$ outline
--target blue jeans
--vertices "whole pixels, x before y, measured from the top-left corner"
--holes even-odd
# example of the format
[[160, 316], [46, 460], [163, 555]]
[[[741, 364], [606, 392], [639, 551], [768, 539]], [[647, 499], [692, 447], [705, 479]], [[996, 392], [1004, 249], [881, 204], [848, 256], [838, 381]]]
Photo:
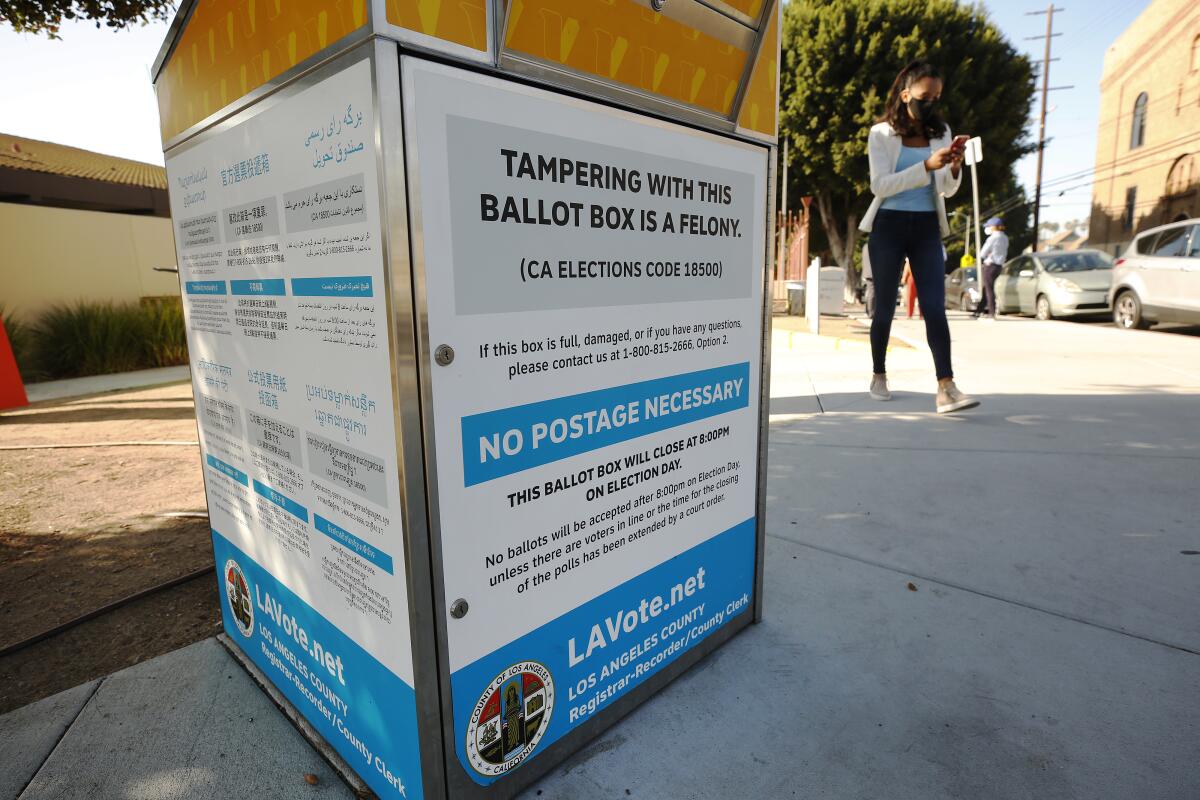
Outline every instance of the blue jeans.
[[906, 256], [909, 261], [925, 323], [927, 342], [932, 352], [938, 380], [952, 378], [950, 333], [945, 311], [945, 260], [941, 240], [941, 232], [936, 212], [911, 212], [883, 209], [877, 212], [868, 243], [877, 300], [870, 333], [874, 371], [878, 375], [886, 372], [886, 353], [896, 306], [895, 300]]

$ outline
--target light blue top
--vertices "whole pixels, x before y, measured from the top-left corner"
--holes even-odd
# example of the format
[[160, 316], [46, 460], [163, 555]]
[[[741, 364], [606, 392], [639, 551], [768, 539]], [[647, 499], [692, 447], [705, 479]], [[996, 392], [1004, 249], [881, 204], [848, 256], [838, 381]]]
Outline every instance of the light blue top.
[[980, 252], [980, 258], [984, 264], [1003, 265], [1006, 261], [1009, 244], [1009, 239], [1003, 231], [997, 230], [988, 236]]
[[[880, 209], [914, 212], [932, 212], [936, 210], [934, 198], [933, 175], [931, 172], [928, 186], [904, 191], [886, 198], [881, 204]], [[895, 168], [897, 173], [927, 160], [931, 153], [931, 147], [911, 147], [903, 145]]]

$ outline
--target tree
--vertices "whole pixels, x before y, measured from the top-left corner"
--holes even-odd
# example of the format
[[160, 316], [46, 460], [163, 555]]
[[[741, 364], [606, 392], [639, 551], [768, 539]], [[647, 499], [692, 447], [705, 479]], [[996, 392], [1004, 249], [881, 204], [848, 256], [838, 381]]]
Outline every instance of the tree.
[[7, 22], [19, 33], [45, 34], [50, 38], [58, 38], [58, 32], [63, 20], [81, 19], [95, 22], [98, 28], [102, 24], [117, 31], [134, 25], [169, 19], [176, 4], [171, 0], [0, 0], [0, 21]]
[[[812, 195], [835, 263], [846, 266], [848, 286], [859, 281], [853, 258], [859, 238], [858, 225], [871, 199], [867, 153], [868, 130], [880, 115], [893, 78], [907, 62], [920, 57], [939, 65], [946, 76], [940, 107], [955, 132], [983, 136], [985, 157], [978, 167], [981, 187], [1017, 187], [1012, 167], [1020, 157], [1034, 150], [1025, 127], [1035, 90], [1033, 68], [1026, 57], [1018, 53], [991, 22], [982, 6], [961, 5], [954, 0], [793, 0], [785, 7], [781, 72], [781, 134], [790, 140], [788, 196]], [[970, 208], [969, 178], [964, 180], [963, 191], [947, 204]], [[981, 211], [988, 208], [982, 200], [994, 193], [981, 191]]]

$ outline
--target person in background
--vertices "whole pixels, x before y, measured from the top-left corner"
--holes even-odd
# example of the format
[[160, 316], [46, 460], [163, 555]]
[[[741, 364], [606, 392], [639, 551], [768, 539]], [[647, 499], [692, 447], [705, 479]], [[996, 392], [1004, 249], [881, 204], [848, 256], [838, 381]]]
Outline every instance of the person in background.
[[975, 310], [974, 317], [978, 318], [983, 314], [986, 307], [991, 319], [996, 320], [997, 308], [995, 296], [995, 282], [1007, 258], [1009, 239], [1005, 233], [1003, 220], [998, 217], [992, 217], [985, 222], [985, 230], [988, 235], [980, 252], [981, 268], [981, 299]]
[[944, 84], [937, 69], [925, 61], [912, 61], [903, 68], [892, 83], [881, 119], [870, 129], [867, 147], [873, 200], [859, 227], [871, 233], [868, 243], [877, 297], [884, 301], [876, 304], [870, 335], [874, 371], [869, 394], [875, 400], [890, 400], [885, 361], [896, 304], [887, 300], [895, 298], [905, 258], [909, 258], [925, 319], [927, 341], [933, 356], [937, 379], [936, 412], [947, 413], [977, 406], [978, 401], [963, 394], [955, 385], [951, 360], [950, 333], [945, 311], [945, 258], [941, 240], [949, 234], [944, 198], [955, 193], [960, 186], [965, 137], [955, 138], [936, 108]]

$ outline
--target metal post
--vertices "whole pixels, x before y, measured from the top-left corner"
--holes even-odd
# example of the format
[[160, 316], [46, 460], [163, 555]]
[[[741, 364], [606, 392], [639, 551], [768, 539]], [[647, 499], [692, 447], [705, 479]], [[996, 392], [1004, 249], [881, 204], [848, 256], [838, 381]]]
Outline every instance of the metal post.
[[784, 141], [782, 161], [782, 170], [780, 215], [781, 223], [779, 237], [779, 257], [778, 261], [779, 267], [776, 272], [780, 279], [786, 279], [786, 267], [787, 251], [786, 246], [788, 219], [787, 198], [788, 139], [784, 136]]
[[[976, 261], [977, 266], [981, 264], [980, 256], [982, 243], [981, 234], [981, 225], [979, 209], [979, 193], [977, 167], [978, 160], [974, 159], [971, 164], [974, 226], [975, 237]], [[981, 279], [981, 292], [982, 290], [982, 277]]]
[[[981, 255], [982, 245], [979, 206], [979, 195], [977, 165], [979, 159], [972, 159], [971, 168], [975, 241], [975, 262], [978, 288], [980, 295], [979, 303], [983, 303], [986, 298], [984, 283], [983, 265]], [[988, 309], [994, 313], [996, 309]]]

